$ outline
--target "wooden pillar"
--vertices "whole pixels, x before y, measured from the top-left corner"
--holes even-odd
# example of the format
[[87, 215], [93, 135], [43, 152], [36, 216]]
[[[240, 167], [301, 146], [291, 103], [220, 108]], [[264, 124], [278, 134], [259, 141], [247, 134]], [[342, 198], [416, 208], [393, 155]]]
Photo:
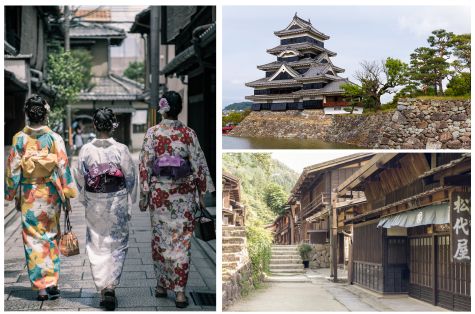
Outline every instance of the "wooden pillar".
[[156, 114], [156, 108], [158, 104], [159, 98], [159, 91], [160, 83], [159, 85], [160, 61], [160, 6], [151, 6], [150, 21], [150, 44], [151, 48], [150, 57], [151, 68], [150, 66], [151, 76], [150, 94], [151, 96], [149, 106], [149, 120], [148, 126], [151, 127], [157, 123]]
[[350, 284], [350, 286], [353, 282], [353, 242], [354, 232], [353, 225], [350, 225], [350, 231], [351, 235], [349, 238], [349, 248], [348, 267], [348, 284]]
[[331, 273], [333, 276], [333, 281], [336, 282], [338, 281], [337, 267], [338, 263], [337, 256], [338, 241], [337, 236], [337, 225], [336, 202], [336, 191], [332, 191], [331, 196], [331, 204], [329, 209], [330, 213], [330, 220], [331, 232], [330, 236], [331, 254]]

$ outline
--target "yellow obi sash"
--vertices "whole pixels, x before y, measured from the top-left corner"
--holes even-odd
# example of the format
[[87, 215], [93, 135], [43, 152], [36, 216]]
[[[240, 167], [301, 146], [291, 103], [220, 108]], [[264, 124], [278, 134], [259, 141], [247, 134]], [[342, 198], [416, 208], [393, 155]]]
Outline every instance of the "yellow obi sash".
[[27, 147], [27, 149], [21, 160], [21, 165], [23, 172], [23, 177], [28, 178], [46, 178], [51, 176], [53, 171], [58, 164], [58, 158], [56, 154], [49, 153], [49, 151], [46, 147], [38, 151], [35, 147]]

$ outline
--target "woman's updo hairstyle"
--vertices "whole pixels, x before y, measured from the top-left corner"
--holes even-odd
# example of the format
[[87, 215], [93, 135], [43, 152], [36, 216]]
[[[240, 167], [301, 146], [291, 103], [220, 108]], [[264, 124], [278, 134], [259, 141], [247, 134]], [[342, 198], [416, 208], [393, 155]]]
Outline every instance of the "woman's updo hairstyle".
[[96, 129], [101, 132], [109, 132], [113, 129], [117, 128], [118, 126], [117, 120], [115, 115], [112, 110], [112, 109], [105, 107], [104, 108], [100, 108], [95, 110], [93, 117], [93, 122]]
[[168, 91], [163, 94], [162, 98], [164, 98], [167, 100], [169, 107], [170, 105], [170, 109], [167, 113], [168, 116], [175, 118], [177, 118], [180, 113], [182, 110], [182, 98], [179, 93], [178, 93], [174, 91]]
[[44, 122], [49, 111], [49, 105], [45, 99], [38, 95], [33, 95], [26, 100], [25, 104], [24, 109], [29, 121], [35, 123], [39, 123]]

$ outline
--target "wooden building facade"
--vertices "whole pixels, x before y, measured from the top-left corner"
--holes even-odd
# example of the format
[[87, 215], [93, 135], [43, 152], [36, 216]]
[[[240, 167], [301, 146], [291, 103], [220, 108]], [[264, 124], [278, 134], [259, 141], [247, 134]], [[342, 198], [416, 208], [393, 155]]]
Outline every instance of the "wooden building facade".
[[[307, 167], [306, 167], [292, 190], [288, 203], [288, 207], [283, 215], [277, 218], [275, 222], [275, 242], [281, 244], [297, 244], [301, 243], [318, 244], [330, 244], [330, 210], [332, 195], [332, 191], [334, 190], [361, 167], [367, 160], [371, 159], [372, 154], [356, 154]], [[339, 234], [341, 238], [340, 255], [343, 256], [343, 234]], [[340, 202], [346, 199], [340, 198]]]
[[[145, 41], [146, 99], [151, 108], [156, 106], [153, 97], [166, 91], [178, 88], [180, 93], [186, 102], [179, 119], [193, 129], [196, 133], [208, 164], [213, 180], [216, 179], [216, 41], [216, 6], [151, 6], [138, 14], [130, 32], [143, 34]], [[159, 24], [158, 31], [153, 31], [152, 10], [158, 9], [157, 22]], [[152, 83], [153, 75], [157, 68], [152, 66], [156, 60], [160, 76], [157, 86]], [[164, 49], [163, 46], [173, 47], [173, 56], [168, 49]], [[157, 50], [154, 49], [152, 42], [158, 42]], [[160, 62], [162, 58], [166, 59], [165, 63]]]
[[469, 154], [453, 153], [402, 153], [396, 154], [385, 153], [378, 154], [338, 187], [338, 197], [344, 197], [356, 192], [364, 192], [366, 200], [346, 207], [339, 216], [339, 221], [352, 231], [351, 265], [348, 278], [354, 283], [377, 292], [388, 293], [406, 293], [415, 298], [452, 310], [461, 310], [470, 311], [470, 194], [471, 158]]
[[27, 98], [34, 94], [42, 95], [50, 104], [54, 104], [55, 92], [46, 82], [47, 72], [48, 39], [62, 36], [61, 30], [53, 25], [60, 17], [60, 6], [5, 6], [4, 11], [4, 101], [4, 135], [5, 145], [10, 145], [14, 134], [25, 126], [24, 104]]
[[240, 227], [245, 226], [245, 207], [241, 203], [240, 180], [228, 173], [223, 173], [222, 178], [222, 185], [223, 189], [222, 196], [222, 222], [224, 226], [238, 226]]

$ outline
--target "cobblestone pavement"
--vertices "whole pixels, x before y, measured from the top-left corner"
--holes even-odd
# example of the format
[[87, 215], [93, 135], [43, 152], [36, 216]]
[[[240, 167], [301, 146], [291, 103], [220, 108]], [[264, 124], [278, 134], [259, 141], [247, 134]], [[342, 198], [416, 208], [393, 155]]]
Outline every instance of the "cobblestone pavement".
[[[5, 259], [4, 276], [4, 310], [9, 311], [21, 310], [76, 311], [83, 311], [102, 310], [99, 306], [99, 295], [93, 283], [88, 259], [85, 253], [85, 237], [86, 229], [83, 206], [74, 199], [72, 203], [73, 209], [71, 220], [72, 226], [80, 241], [81, 254], [76, 256], [68, 257], [61, 256], [61, 265], [59, 287], [61, 291], [61, 298], [43, 302], [36, 301], [36, 292], [32, 290], [27, 274], [20, 228], [20, 217], [15, 217], [10, 225], [5, 227], [4, 252]], [[138, 205], [135, 205], [132, 212], [132, 219], [130, 223], [130, 229], [129, 248], [122, 275], [120, 284], [116, 291], [118, 299], [118, 310], [133, 311], [175, 311], [174, 294], [170, 292], [167, 299], [158, 299], [154, 297], [153, 292], [156, 285], [151, 256], [151, 232], [149, 212], [139, 212]], [[192, 246], [191, 267], [188, 284], [186, 290], [190, 303], [186, 311], [214, 311], [216, 306], [206, 306], [195, 304], [190, 292], [216, 293], [215, 243], [209, 244], [193, 238]]]

